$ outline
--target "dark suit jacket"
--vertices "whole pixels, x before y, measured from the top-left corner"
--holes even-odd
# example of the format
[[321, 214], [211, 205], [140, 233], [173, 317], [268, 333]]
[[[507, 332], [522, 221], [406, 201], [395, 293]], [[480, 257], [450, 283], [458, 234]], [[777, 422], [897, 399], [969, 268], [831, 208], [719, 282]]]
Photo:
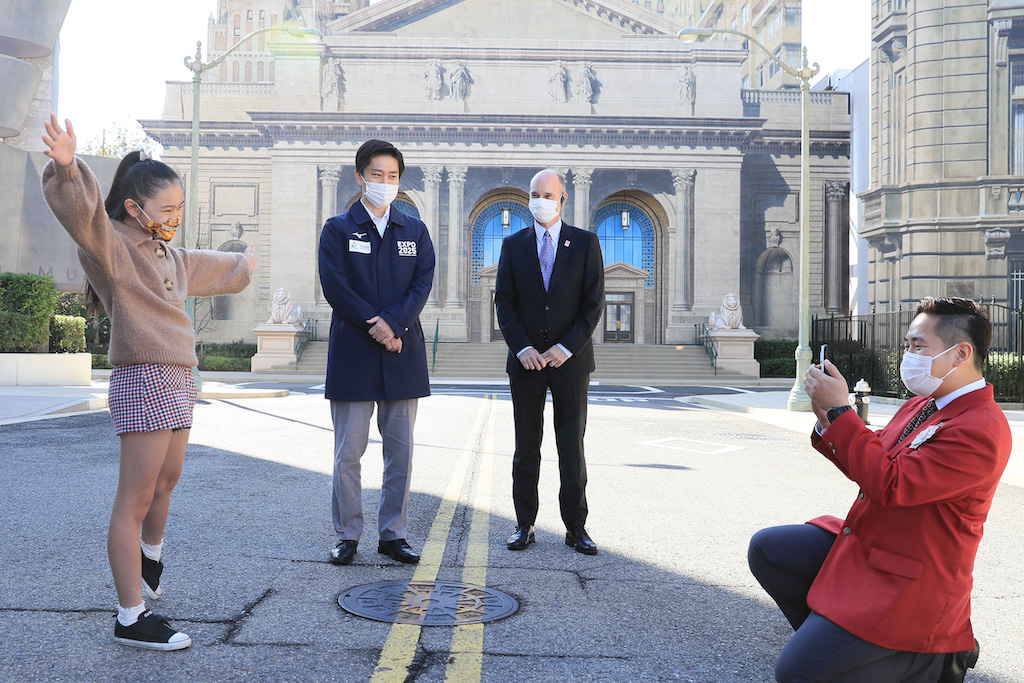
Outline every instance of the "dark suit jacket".
[[499, 325], [509, 349], [506, 371], [511, 374], [527, 373], [515, 355], [525, 347], [532, 346], [542, 353], [559, 342], [574, 355], [557, 370], [565, 375], [576, 376], [592, 372], [595, 368], [592, 336], [601, 315], [604, 295], [604, 267], [597, 234], [578, 229], [563, 222], [548, 291], [544, 289], [536, 243], [536, 233], [533, 225], [504, 239], [499, 259], [495, 296], [495, 305]]
[[[860, 638], [885, 648], [926, 653], [945, 653], [972, 649], [974, 644], [970, 618], [970, 598], [973, 568], [985, 521], [1011, 449], [1011, 435], [1005, 415], [993, 399], [992, 384], [953, 400], [897, 444], [901, 432], [927, 400], [918, 396], [906, 402], [881, 432], [871, 432], [852, 410], [843, 414], [820, 436], [812, 434], [812, 444], [862, 489], [844, 521], [831, 516], [810, 521], [838, 535], [809, 592], [808, 605], [815, 611]], [[914, 443], [930, 429], [935, 429], [929, 438]]]
[[[346, 213], [330, 218], [324, 226], [319, 247], [319, 269], [324, 295], [333, 308], [332, 314], [325, 395], [328, 399], [346, 401], [402, 400], [426, 396], [430, 393], [423, 331], [418, 317], [427, 300], [432, 284], [435, 262], [434, 250], [424, 222], [403, 214], [395, 207], [391, 208], [389, 223], [382, 240], [362, 203], [358, 200]], [[367, 334], [370, 327], [365, 321], [378, 315], [384, 319], [404, 344], [400, 353], [389, 352]]]

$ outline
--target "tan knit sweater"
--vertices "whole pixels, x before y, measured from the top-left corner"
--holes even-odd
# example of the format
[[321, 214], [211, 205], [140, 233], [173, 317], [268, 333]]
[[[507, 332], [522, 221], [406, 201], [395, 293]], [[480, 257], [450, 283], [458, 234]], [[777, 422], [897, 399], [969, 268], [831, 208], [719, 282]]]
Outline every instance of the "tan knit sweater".
[[53, 213], [77, 244], [80, 261], [111, 322], [109, 361], [114, 366], [146, 363], [197, 366], [193, 325], [184, 309], [186, 296], [210, 296], [240, 292], [251, 280], [247, 257], [243, 254], [178, 248], [152, 238], [147, 231], [109, 218], [105, 211], [102, 193], [95, 176], [84, 162], [76, 157], [69, 167], [60, 167], [51, 160], [44, 169], [42, 180], [43, 193]]

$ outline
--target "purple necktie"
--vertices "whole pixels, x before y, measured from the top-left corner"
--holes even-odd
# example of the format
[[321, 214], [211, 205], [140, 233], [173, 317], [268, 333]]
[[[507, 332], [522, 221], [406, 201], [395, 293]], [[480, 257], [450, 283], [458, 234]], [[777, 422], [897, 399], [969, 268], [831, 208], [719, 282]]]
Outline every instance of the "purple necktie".
[[554, 260], [554, 251], [553, 242], [549, 230], [545, 230], [539, 257], [545, 290], [548, 291]]

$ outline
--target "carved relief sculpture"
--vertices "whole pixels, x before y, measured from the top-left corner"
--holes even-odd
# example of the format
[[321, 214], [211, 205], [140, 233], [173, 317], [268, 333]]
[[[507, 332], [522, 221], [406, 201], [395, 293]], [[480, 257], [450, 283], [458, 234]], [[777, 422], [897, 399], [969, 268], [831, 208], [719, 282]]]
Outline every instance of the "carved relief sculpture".
[[428, 65], [424, 73], [424, 77], [425, 99], [432, 101], [436, 101], [441, 99], [442, 77], [440, 62], [437, 60], [431, 60]]
[[574, 96], [575, 102], [591, 104], [594, 94], [594, 82], [596, 78], [596, 73], [589, 62], [584, 62], [581, 66], [580, 70], [573, 84]]
[[694, 104], [696, 97], [696, 84], [695, 77], [692, 65], [686, 64], [678, 69], [677, 75], [679, 83], [679, 87], [678, 100], [680, 104]]
[[558, 60], [555, 64], [551, 75], [549, 78], [549, 90], [552, 100], [556, 102], [567, 102], [568, 73], [567, 69], [562, 61]]
[[449, 99], [453, 101], [465, 101], [467, 96], [470, 83], [470, 76], [465, 63], [460, 61], [456, 63], [450, 70], [449, 87]]
[[742, 313], [741, 306], [737, 297], [732, 293], [728, 293], [724, 299], [718, 314], [712, 313], [709, 318], [708, 324], [708, 328], [712, 330], [717, 329], [746, 329], [742, 323]]
[[339, 98], [340, 92], [339, 83], [342, 73], [340, 62], [337, 58], [329, 58], [324, 63], [321, 73], [321, 97], [323, 101]]

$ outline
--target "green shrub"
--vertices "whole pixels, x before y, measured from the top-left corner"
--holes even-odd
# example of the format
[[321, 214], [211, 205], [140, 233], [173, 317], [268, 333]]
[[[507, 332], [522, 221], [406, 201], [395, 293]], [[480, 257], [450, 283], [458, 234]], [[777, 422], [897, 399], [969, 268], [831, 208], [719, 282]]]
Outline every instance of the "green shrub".
[[94, 353], [92, 355], [92, 369], [112, 369], [112, 366], [109, 364], [107, 355]]
[[58, 297], [58, 301], [55, 313], [60, 315], [81, 316], [86, 320], [85, 337], [90, 351], [106, 353], [109, 344], [110, 328], [110, 321], [100, 306], [97, 316], [91, 316], [84, 293], [70, 292], [61, 292]]
[[218, 356], [237, 359], [248, 359], [255, 355], [257, 351], [257, 344], [247, 342], [241, 339], [232, 342], [224, 343], [197, 342], [196, 352], [199, 357]]
[[249, 372], [251, 369], [251, 360], [248, 358], [232, 358], [220, 356], [208, 356], [200, 357], [198, 368], [202, 371], [226, 371]]
[[27, 274], [7, 273], [0, 273], [0, 328], [3, 332], [0, 336], [0, 352], [32, 352], [46, 345], [49, 337], [48, 326], [57, 302], [57, 292], [51, 277]]
[[85, 319], [79, 316], [61, 315], [55, 315], [50, 321], [50, 342], [49, 347], [51, 353], [81, 353], [85, 351]]
[[773, 340], [757, 339], [754, 345], [754, 357], [760, 365], [760, 376], [766, 378], [792, 378], [795, 374], [795, 353], [798, 342], [794, 340]]

